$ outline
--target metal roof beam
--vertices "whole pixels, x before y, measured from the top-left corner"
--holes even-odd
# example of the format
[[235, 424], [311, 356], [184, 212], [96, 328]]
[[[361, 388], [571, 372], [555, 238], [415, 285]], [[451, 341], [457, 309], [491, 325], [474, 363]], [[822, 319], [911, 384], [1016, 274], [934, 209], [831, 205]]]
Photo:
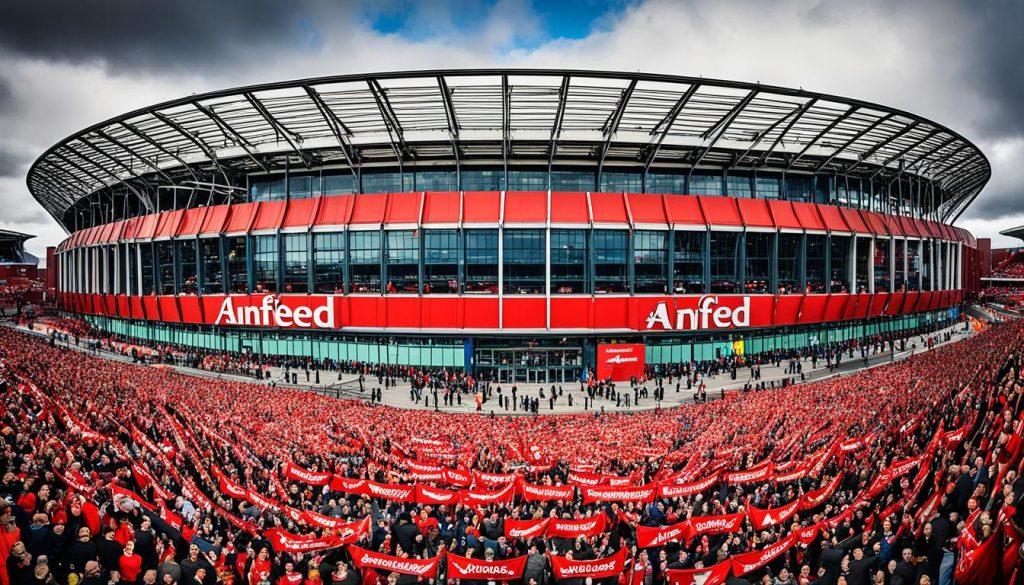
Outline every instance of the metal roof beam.
[[596, 185], [599, 189], [604, 162], [613, 138], [616, 134], [622, 118], [629, 101], [638, 83], [639, 78], [633, 78], [630, 83], [622, 92], [618, 103], [615, 109], [606, 121], [602, 129], [606, 137], [600, 151], [596, 176]]
[[255, 153], [256, 147], [249, 141], [236, 131], [228, 124], [215, 112], [210, 108], [203, 105], [197, 101], [192, 104], [196, 109], [204, 114], [220, 128], [222, 132], [232, 137], [238, 146], [242, 148], [253, 162], [263, 171], [269, 173], [268, 168], [256, 157]]
[[[151, 211], [154, 207], [152, 199], [149, 194], [149, 190], [153, 187], [140, 176], [127, 166], [95, 145], [83, 136], [79, 136], [77, 140], [109, 160], [129, 174], [133, 175], [148, 188], [145, 193], [131, 189], [143, 202], [147, 209]], [[131, 188], [126, 181], [122, 180], [117, 174], [107, 170], [104, 166], [104, 170], [109, 174], [116, 177], [123, 184]]]
[[758, 93], [757, 89], [752, 90], [725, 115], [721, 118], [710, 128], [704, 134], [705, 139], [710, 138], [713, 132], [714, 137], [707, 146], [700, 151], [695, 157], [690, 169], [690, 173], [703, 159], [712, 149], [738, 115], [752, 100]]
[[557, 150], [557, 144], [560, 134], [566, 108], [567, 99], [570, 80], [570, 76], [563, 76], [559, 91], [558, 103], [551, 131], [548, 162], [549, 170], [553, 163], [553, 160]]
[[[68, 143], [61, 145], [83, 161], [88, 161], [97, 169], [103, 172], [130, 190], [139, 198], [147, 208], [147, 210], [152, 211], [152, 205], [148, 197], [144, 195], [133, 186], [108, 169], [99, 165], [83, 156]], [[107, 182], [102, 180], [66, 156], [55, 150], [52, 154], [62, 159], [67, 163], [83, 172], [98, 182], [101, 186], [91, 192], [110, 186]]]
[[[400, 164], [406, 155], [412, 155], [404, 139], [404, 131], [383, 89], [380, 85], [377, 79], [368, 79], [367, 84], [373, 96], [379, 111], [382, 117], [391, 139], [391, 145]], [[396, 136], [398, 145], [396, 146]]]
[[735, 159], [737, 163], [750, 154], [763, 139], [782, 123], [789, 120], [789, 122], [780, 134], [774, 140], [767, 151], [758, 159], [757, 166], [763, 165], [776, 146], [781, 142], [782, 138], [795, 123], [817, 100], [817, 98], [813, 98], [789, 112], [774, 122], [757, 136], [757, 138], [751, 141], [751, 145], [740, 156]]
[[301, 140], [301, 136], [297, 135], [287, 128], [273, 116], [261, 102], [250, 92], [246, 92], [242, 94], [246, 99], [277, 132], [282, 135], [291, 147], [300, 158], [307, 169], [312, 168], [312, 161], [308, 153], [302, 151], [298, 145], [297, 140]]
[[656, 158], [666, 137], [669, 130], [687, 103], [701, 86], [697, 83], [694, 83], [684, 92], [666, 115], [651, 129], [651, 135], [656, 137], [647, 146], [649, 151], [644, 164], [644, 173], [645, 175]]
[[508, 75], [501, 75], [501, 82], [502, 108], [502, 151], [504, 163], [507, 169], [508, 161], [511, 155], [510, 132], [511, 132], [510, 111], [511, 107], [510, 102], [510, 89], [508, 81]]
[[879, 142], [860, 156], [859, 160], [843, 171], [847, 174], [862, 164], [877, 151], [911, 131], [921, 123], [915, 120], [893, 135], [886, 139]]
[[346, 137], [352, 134], [348, 128], [327, 105], [320, 94], [309, 85], [304, 85], [303, 88], [319, 111], [321, 115], [339, 143], [340, 148], [353, 175], [357, 176], [358, 155], [354, 150]]
[[830, 156], [823, 161], [815, 168], [814, 173], [819, 173], [823, 169], [842, 152], [855, 142], [876, 128], [887, 120], [894, 116], [891, 112], [877, 119], [866, 127], [856, 133], [839, 147], [834, 150]]
[[225, 186], [230, 186], [231, 182], [228, 176], [226, 169], [220, 162], [213, 149], [197, 136], [194, 135], [172, 119], [160, 112], [152, 109], [149, 113], [160, 121], [174, 130], [201, 149], [220, 171], [225, 181]]
[[936, 129], [916, 141], [909, 146], [902, 149], [881, 163], [878, 169], [870, 176], [868, 180], [873, 180], [876, 176], [882, 172], [893, 162], [919, 146], [942, 131]]
[[159, 174], [169, 183], [174, 183], [170, 176], [165, 172], [151, 160], [134, 149], [130, 147], [118, 139], [112, 136], [103, 130], [97, 128], [96, 134], [105, 140], [127, 152], [136, 158]]
[[789, 163], [785, 169], [786, 172], [792, 169], [795, 164], [822, 138], [826, 135], [839, 124], [860, 109], [858, 106], [852, 106], [839, 115], [811, 140], [804, 147]]
[[147, 135], [130, 123], [121, 121], [117, 123], [130, 132], [142, 139], [162, 153], [175, 160], [183, 167], [187, 170], [194, 180], [198, 181], [199, 179], [190, 165], [186, 164], [185, 161], [152, 138]]
[[436, 79], [443, 101], [449, 132], [449, 137], [452, 147], [453, 155], [456, 160], [456, 165], [458, 168], [460, 155], [458, 141], [460, 128], [453, 101], [451, 98], [451, 92], [443, 76], [438, 75]]

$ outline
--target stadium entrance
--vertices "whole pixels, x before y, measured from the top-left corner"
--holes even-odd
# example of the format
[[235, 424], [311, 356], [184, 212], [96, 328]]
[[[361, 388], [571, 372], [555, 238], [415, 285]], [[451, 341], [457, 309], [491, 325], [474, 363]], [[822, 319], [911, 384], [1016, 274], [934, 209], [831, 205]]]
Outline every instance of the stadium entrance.
[[520, 383], [549, 384], [570, 383], [580, 380], [583, 368], [583, 348], [579, 346], [540, 347], [536, 345], [524, 345], [517, 347], [486, 347], [477, 349], [474, 353], [474, 360], [481, 378], [492, 380], [497, 383]]

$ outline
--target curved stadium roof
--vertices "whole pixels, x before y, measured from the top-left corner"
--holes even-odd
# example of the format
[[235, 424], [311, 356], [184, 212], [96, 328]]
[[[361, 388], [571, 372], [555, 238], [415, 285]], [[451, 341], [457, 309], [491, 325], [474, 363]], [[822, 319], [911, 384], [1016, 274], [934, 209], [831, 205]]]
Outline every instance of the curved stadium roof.
[[954, 221], [990, 178], [990, 163], [975, 145], [951, 129], [908, 112], [854, 99], [759, 84], [654, 74], [589, 71], [504, 69], [420, 71], [326, 77], [257, 85], [195, 95], [137, 110], [86, 128], [48, 149], [31, 167], [27, 180], [32, 195], [64, 226], [65, 212], [79, 200], [98, 191], [113, 189], [138, 197], [144, 209], [154, 210], [157, 187], [213, 188], [244, 185], [246, 173], [332, 166], [348, 168], [446, 163], [581, 165], [633, 170], [709, 167], [836, 173], [850, 177], [890, 179], [911, 174], [937, 186], [936, 208], [941, 219]]

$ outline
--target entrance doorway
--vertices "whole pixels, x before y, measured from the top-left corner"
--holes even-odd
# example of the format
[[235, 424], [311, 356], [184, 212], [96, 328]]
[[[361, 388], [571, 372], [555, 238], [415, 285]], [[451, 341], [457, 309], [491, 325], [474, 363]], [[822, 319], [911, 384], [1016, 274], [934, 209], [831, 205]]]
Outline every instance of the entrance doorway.
[[522, 383], [537, 384], [564, 384], [578, 381], [582, 373], [582, 347], [567, 347], [547, 348], [535, 347], [479, 348], [475, 352], [475, 362], [481, 379], [489, 379], [502, 384]]

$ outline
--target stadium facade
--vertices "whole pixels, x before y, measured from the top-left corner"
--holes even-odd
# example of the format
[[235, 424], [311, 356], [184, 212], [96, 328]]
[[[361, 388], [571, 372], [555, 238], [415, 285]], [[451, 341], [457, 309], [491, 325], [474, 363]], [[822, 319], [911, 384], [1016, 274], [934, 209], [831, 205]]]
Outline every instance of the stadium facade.
[[220, 349], [382, 363], [468, 368], [494, 380], [550, 383], [578, 379], [586, 367], [623, 376], [643, 366], [839, 340], [950, 319], [978, 284], [977, 240], [952, 224], [988, 181], [991, 167], [977, 147], [954, 131], [911, 113], [853, 99], [757, 84], [649, 74], [550, 70], [454, 70], [329, 77], [254, 86], [192, 96], [125, 114], [78, 132], [45, 152], [28, 172], [33, 197], [71, 234], [58, 248], [60, 306], [112, 332], [143, 339]]

